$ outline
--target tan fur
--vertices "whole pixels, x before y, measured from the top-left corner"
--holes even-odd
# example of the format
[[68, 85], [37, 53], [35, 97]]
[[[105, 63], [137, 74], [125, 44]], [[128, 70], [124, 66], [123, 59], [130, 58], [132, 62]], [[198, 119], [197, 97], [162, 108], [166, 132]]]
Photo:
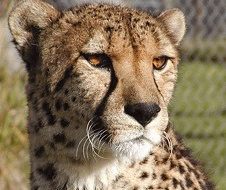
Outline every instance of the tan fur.
[[[36, 190], [44, 190], [67, 189], [73, 190], [84, 189], [92, 190], [97, 189], [189, 189], [214, 189], [195, 161], [190, 157], [189, 152], [178, 139], [169, 123], [167, 107], [172, 95], [176, 80], [179, 57], [177, 47], [185, 33], [185, 26], [183, 13], [177, 9], [166, 11], [155, 18], [144, 12], [119, 6], [96, 4], [87, 5], [76, 7], [71, 10], [61, 12], [46, 3], [39, 0], [25, 0], [16, 5], [9, 17], [9, 25], [17, 48], [26, 65], [29, 76], [29, 80], [26, 90], [29, 108], [28, 125], [31, 159], [31, 189]], [[108, 65], [98, 65], [98, 60], [95, 60], [95, 66], [85, 57], [92, 55], [99, 56], [106, 59]], [[162, 60], [167, 60], [165, 67], [159, 68], [154, 67], [156, 60], [161, 67]]]

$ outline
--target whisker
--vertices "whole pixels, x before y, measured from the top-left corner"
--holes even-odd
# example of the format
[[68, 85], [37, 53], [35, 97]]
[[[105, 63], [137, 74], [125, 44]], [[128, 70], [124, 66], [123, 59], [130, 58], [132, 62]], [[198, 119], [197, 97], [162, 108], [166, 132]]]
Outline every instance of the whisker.
[[76, 152], [76, 158], [77, 160], [78, 156], [79, 147], [84, 139], [87, 138], [87, 135], [83, 137], [80, 141], [77, 147]]
[[[99, 153], [104, 145], [105, 143], [106, 145], [105, 141], [101, 141], [107, 136], [106, 141], [109, 137], [110, 138], [111, 135], [107, 134], [105, 135], [101, 138], [99, 144], [98, 145]], [[100, 147], [100, 143], [102, 142], [102, 145]]]
[[[83, 145], [83, 156], [86, 161], [85, 148], [86, 150], [86, 143], [90, 141], [89, 140], [89, 139], [86, 135], [87, 138]], [[88, 161], [88, 157], [87, 155], [87, 159]], [[88, 143], [88, 144], [89, 144], [89, 143]]]
[[[99, 155], [99, 154], [101, 151], [102, 150], [98, 148], [100, 147], [95, 147], [97, 146], [93, 147], [93, 150], [94, 154], [100, 158], [104, 159], [108, 159]], [[94, 137], [94, 139], [97, 138], [99, 142], [99, 145], [101, 141], [98, 137], [98, 136], [104, 134], [102, 133], [106, 132], [106, 130], [102, 131], [100, 131], [98, 135], [97, 133]], [[97, 152], [96, 152], [97, 149], [99, 151]], [[103, 138], [103, 137], [102, 136], [102, 138]], [[96, 150], [95, 150], [95, 149], [96, 149]]]

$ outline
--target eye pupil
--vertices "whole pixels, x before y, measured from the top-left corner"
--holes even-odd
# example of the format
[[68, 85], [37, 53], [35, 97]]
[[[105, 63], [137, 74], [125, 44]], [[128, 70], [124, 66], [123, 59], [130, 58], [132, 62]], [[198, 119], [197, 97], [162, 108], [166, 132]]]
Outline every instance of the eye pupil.
[[101, 63], [101, 58], [99, 57], [91, 57], [89, 58], [89, 62], [90, 62], [95, 65], [97, 65]]
[[153, 63], [154, 69], [158, 70], [162, 70], [166, 65], [169, 58], [170, 57], [164, 56], [160, 56], [162, 57], [158, 57], [153, 59]]
[[106, 54], [93, 54], [85, 53], [81, 53], [81, 54], [92, 66], [104, 68], [110, 68], [112, 64], [110, 57]]

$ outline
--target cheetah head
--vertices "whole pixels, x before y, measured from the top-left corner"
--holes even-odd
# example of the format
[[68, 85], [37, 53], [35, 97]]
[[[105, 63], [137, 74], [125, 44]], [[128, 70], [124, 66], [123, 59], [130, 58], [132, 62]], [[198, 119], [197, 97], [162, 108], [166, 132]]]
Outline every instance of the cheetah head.
[[[38, 130], [39, 135], [30, 141], [41, 140], [48, 143], [50, 138], [56, 142], [59, 156], [66, 145], [72, 145], [68, 155], [83, 159], [97, 156], [102, 157], [112, 156], [117, 157], [126, 157], [133, 160], [145, 158], [151, 151], [153, 147], [160, 143], [169, 122], [167, 108], [172, 95], [177, 75], [177, 69], [179, 58], [177, 47], [185, 33], [185, 23], [183, 13], [177, 9], [168, 10], [156, 17], [152, 17], [147, 13], [119, 6], [100, 4], [89, 4], [77, 7], [67, 11], [59, 11], [50, 5], [41, 1], [27, 0], [19, 3], [13, 10], [9, 18], [9, 25], [17, 48], [26, 65], [29, 77], [27, 88], [29, 111], [29, 125], [34, 125], [39, 122], [42, 127]], [[29, 128], [31, 134], [35, 133], [35, 129]]]

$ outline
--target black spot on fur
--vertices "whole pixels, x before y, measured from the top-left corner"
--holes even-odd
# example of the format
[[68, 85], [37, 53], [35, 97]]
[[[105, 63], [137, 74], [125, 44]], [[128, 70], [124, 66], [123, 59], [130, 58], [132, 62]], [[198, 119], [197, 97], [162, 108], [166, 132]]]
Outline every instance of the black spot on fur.
[[164, 159], [163, 157], [162, 164], [166, 164], [169, 159], [169, 157], [165, 157]]
[[104, 30], [107, 32], [113, 32], [111, 31], [115, 28], [113, 27], [108, 26], [108, 28], [107, 26]]
[[188, 164], [187, 167], [189, 172], [193, 172], [195, 175], [198, 180], [200, 177], [200, 175], [195, 169], [191, 168]]
[[37, 167], [37, 172], [44, 178], [49, 181], [54, 179], [55, 178], [57, 173], [56, 174], [56, 169], [55, 169], [53, 164], [47, 164], [47, 165], [41, 168], [42, 167], [38, 168]]
[[68, 103], [64, 103], [63, 108], [64, 106], [64, 111], [67, 111], [70, 107]]
[[176, 163], [175, 165], [174, 161], [171, 160], [170, 163], [170, 170], [171, 170], [176, 167]]
[[146, 172], [143, 172], [140, 177], [142, 179], [148, 178], [149, 176], [150, 175]]
[[67, 143], [66, 146], [68, 148], [73, 148], [75, 145], [75, 141], [71, 141]]
[[39, 119], [37, 124], [33, 126], [35, 127], [34, 128], [35, 132], [37, 132], [45, 126], [43, 125], [41, 120]]
[[177, 186], [179, 183], [177, 179], [173, 178], [173, 184], [174, 188], [177, 188]]
[[30, 189], [32, 190], [38, 190], [39, 188], [39, 186], [35, 186]]
[[68, 127], [70, 122], [67, 120], [63, 118], [60, 120], [61, 127], [65, 128]]
[[48, 118], [48, 124], [50, 125], [54, 125], [56, 122], [56, 116], [52, 114], [51, 110], [48, 103], [46, 102], [44, 102], [42, 106], [43, 110], [45, 111]]
[[191, 151], [188, 149], [181, 149], [180, 152], [183, 157], [187, 157], [190, 156]]
[[154, 161], [155, 159], [155, 164], [157, 165], [161, 164], [160, 163], [158, 156], [155, 156]]
[[153, 186], [149, 186], [149, 187], [146, 188], [148, 189], [154, 189]]
[[173, 149], [175, 152], [176, 157], [178, 160], [182, 158], [181, 152], [179, 151], [181, 151], [179, 147], [176, 145], [175, 145]]
[[194, 182], [190, 179], [189, 175], [186, 175], [185, 179], [186, 181], [186, 185], [187, 187], [191, 187], [193, 183]]
[[51, 148], [55, 150], [56, 148], [55, 144], [52, 142], [49, 144]]
[[50, 94], [49, 86], [47, 84], [45, 87], [45, 92], [47, 96]]
[[146, 26], [150, 27], [152, 25], [148, 20], [146, 23]]
[[149, 155], [151, 156], [154, 155], [153, 151], [152, 153], [151, 151]]
[[132, 188], [134, 189], [132, 190], [136, 190], [140, 189], [136, 186]]
[[55, 107], [58, 112], [60, 110], [62, 105], [61, 102], [62, 102], [61, 99], [58, 99], [55, 103]]
[[116, 182], [123, 178], [125, 176], [121, 175], [118, 175], [115, 180], [115, 182]]
[[36, 149], [35, 150], [35, 156], [38, 158], [42, 157], [44, 155], [45, 151], [45, 150], [44, 146], [42, 146]]
[[183, 166], [181, 165], [179, 165], [179, 170], [181, 174], [185, 173], [185, 170]]
[[54, 125], [56, 122], [56, 116], [54, 115], [49, 115], [48, 120], [48, 124], [50, 125]]
[[157, 179], [157, 176], [154, 172], [152, 176], [153, 180]]
[[66, 138], [65, 134], [61, 133], [61, 134], [54, 135], [53, 138], [54, 142], [57, 143], [65, 143], [66, 139]]
[[165, 181], [169, 179], [169, 178], [166, 174], [162, 174], [161, 177], [162, 180]]
[[146, 164], [148, 162], [148, 158], [145, 158], [144, 160], [140, 162], [140, 165]]
[[167, 133], [168, 133], [171, 126], [170, 123], [169, 123], [166, 128], [165, 131]]
[[77, 97], [72, 97], [71, 101], [72, 99], [72, 102], [75, 102], [76, 98]]
[[69, 91], [67, 88], [64, 92], [65, 96], [66, 95], [70, 92]]
[[42, 106], [43, 110], [48, 113], [51, 112], [49, 105], [47, 102], [44, 102]]
[[73, 25], [74, 27], [78, 27], [81, 26], [81, 22], [79, 20], [78, 22], [74, 22]]

